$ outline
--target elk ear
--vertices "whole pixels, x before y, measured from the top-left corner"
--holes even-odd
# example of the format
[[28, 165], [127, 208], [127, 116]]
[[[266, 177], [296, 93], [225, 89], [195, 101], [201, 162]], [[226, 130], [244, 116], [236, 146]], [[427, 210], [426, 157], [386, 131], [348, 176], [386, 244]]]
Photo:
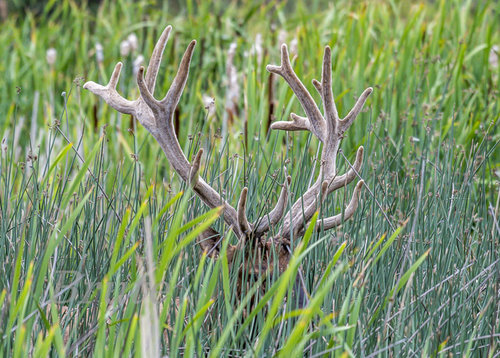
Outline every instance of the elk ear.
[[[219, 257], [220, 251], [221, 235], [216, 231], [210, 227], [199, 235], [197, 241], [203, 251], [207, 253], [209, 257], [216, 259]], [[238, 246], [229, 244], [226, 251], [227, 259], [230, 266], [238, 249]]]
[[229, 244], [227, 248], [227, 252], [226, 253], [227, 257], [228, 265], [231, 266], [234, 258], [236, 254], [238, 249], [238, 245], [233, 245]]
[[206, 230], [201, 233], [198, 238], [197, 241], [203, 251], [207, 253], [209, 257], [213, 258], [217, 258], [219, 254], [219, 247], [218, 247], [221, 238], [219, 233], [210, 227]]

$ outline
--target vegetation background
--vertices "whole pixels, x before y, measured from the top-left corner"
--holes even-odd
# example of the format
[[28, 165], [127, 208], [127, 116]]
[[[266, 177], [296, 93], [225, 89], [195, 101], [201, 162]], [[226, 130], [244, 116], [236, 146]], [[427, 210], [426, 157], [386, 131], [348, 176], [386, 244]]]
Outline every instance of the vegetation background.
[[[5, 356], [269, 356], [342, 356], [371, 357], [456, 356], [498, 357], [500, 341], [499, 172], [499, 89], [500, 3], [496, 1], [390, 1], [209, 1], [163, 2], [122, 0], [97, 2], [12, 0], [0, 3], [0, 140], [0, 355]], [[269, 132], [270, 120], [286, 120], [292, 110], [302, 114], [299, 103], [284, 81], [270, 76], [264, 66], [279, 63], [279, 44], [286, 41], [295, 57], [294, 69], [313, 94], [311, 79], [320, 77], [323, 46], [332, 46], [335, 103], [344, 116], [365, 87], [375, 87], [365, 109], [345, 137], [338, 160], [340, 172], [346, 170], [360, 144], [365, 146], [365, 162], [361, 175], [367, 184], [355, 217], [333, 232], [308, 233], [295, 250], [294, 263], [280, 279], [265, 282], [267, 293], [253, 307], [248, 299], [258, 286], [254, 284], [241, 302], [236, 299], [225, 256], [215, 261], [204, 257], [194, 242], [199, 231], [212, 223], [222, 232], [227, 231], [217, 211], [209, 211], [180, 182], [152, 137], [131, 118], [117, 113], [91, 93], [81, 90], [84, 80], [106, 83], [117, 60], [125, 63], [118, 89], [130, 99], [138, 95], [133, 72], [141, 61], [147, 60], [160, 33], [168, 23], [174, 26], [160, 72], [157, 93], [167, 90], [188, 41], [198, 39], [186, 88], [175, 118], [181, 144], [189, 157], [201, 145], [207, 150], [202, 175], [234, 204], [243, 185], [249, 187], [248, 215], [251, 220], [275, 201], [285, 165], [292, 176], [292, 191], [297, 197], [317, 171], [317, 142], [308, 133]], [[289, 294], [299, 265], [311, 295], [308, 307], [300, 310]], [[354, 186], [332, 196], [323, 209], [330, 215], [341, 212]]]

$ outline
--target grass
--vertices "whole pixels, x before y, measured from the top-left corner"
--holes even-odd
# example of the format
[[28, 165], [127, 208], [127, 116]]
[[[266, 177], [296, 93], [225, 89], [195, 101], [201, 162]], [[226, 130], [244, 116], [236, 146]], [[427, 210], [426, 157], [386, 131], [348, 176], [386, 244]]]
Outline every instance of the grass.
[[[498, 2], [444, 1], [437, 2], [341, 1], [329, 6], [320, 1], [291, 3], [188, 2], [184, 4], [121, 0], [90, 8], [85, 3], [49, 1], [40, 13], [13, 13], [0, 24], [0, 104], [2, 141], [0, 167], [0, 348], [2, 356], [155, 356], [159, 355], [214, 356], [469, 356], [496, 357], [500, 341], [499, 300], [499, 109], [498, 93], [500, 68], [494, 64], [494, 46], [500, 43]], [[147, 59], [160, 33], [168, 23], [174, 26], [160, 73], [157, 94], [167, 90], [189, 40], [198, 39], [187, 86], [176, 118], [181, 144], [188, 157], [199, 147], [205, 147], [203, 176], [234, 205], [243, 186], [249, 186], [248, 217], [254, 219], [276, 201], [285, 165], [291, 174], [294, 196], [304, 191], [316, 169], [317, 141], [306, 133], [268, 132], [269, 120], [286, 120], [291, 112], [303, 113], [292, 92], [280, 78], [270, 78], [264, 66], [279, 63], [279, 38], [296, 45], [295, 70], [313, 94], [311, 80], [320, 76], [322, 49], [328, 43], [332, 48], [335, 99], [340, 113], [345, 115], [365, 87], [374, 86], [374, 92], [343, 142], [337, 165], [342, 173], [354, 159], [358, 145], [365, 146], [365, 160], [361, 176], [368, 185], [354, 218], [333, 232], [308, 233], [296, 247], [290, 267], [281, 277], [263, 282], [267, 289], [257, 306], [250, 304], [259, 284], [254, 284], [239, 302], [232, 291], [236, 279], [229, 271], [224, 254], [218, 261], [203, 256], [194, 242], [198, 233], [212, 223], [221, 232], [227, 232], [217, 210], [208, 211], [178, 179], [151, 136], [128, 117], [120, 115], [82, 88], [83, 79], [106, 83], [117, 60], [124, 61], [119, 90], [130, 99], [137, 96], [133, 62], [141, 53]], [[234, 60], [240, 93], [225, 133], [226, 53], [233, 42], [237, 44]], [[307, 309], [300, 309], [290, 292], [299, 265], [311, 296]], [[353, 186], [330, 197], [323, 208], [329, 215], [340, 212], [352, 194]], [[140, 46], [134, 53], [121, 57], [119, 43], [135, 31]], [[215, 98], [215, 115], [206, 110], [202, 95]], [[54, 46], [58, 57], [52, 66], [46, 62], [46, 51]], [[102, 62], [95, 59], [97, 41], [104, 47]], [[229, 232], [225, 243], [235, 241]]]

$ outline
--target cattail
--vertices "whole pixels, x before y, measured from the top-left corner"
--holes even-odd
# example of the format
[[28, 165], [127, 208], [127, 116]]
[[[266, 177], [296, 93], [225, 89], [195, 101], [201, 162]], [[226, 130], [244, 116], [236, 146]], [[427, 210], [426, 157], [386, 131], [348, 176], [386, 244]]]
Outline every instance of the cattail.
[[284, 30], [280, 30], [278, 34], [278, 43], [281, 47], [281, 45], [286, 43], [287, 37], [287, 32]]
[[135, 52], [138, 48], [138, 39], [135, 33], [132, 33], [128, 35], [127, 39], [131, 52]]
[[496, 69], [498, 66], [498, 56], [500, 52], [500, 47], [496, 45], [493, 45], [489, 53], [489, 63], [492, 67]]
[[226, 65], [226, 71], [229, 91], [229, 95], [228, 100], [229, 98], [232, 102], [235, 108], [239, 97], [239, 85], [237, 75], [237, 70], [233, 63], [234, 58], [236, 51], [236, 47], [237, 47], [236, 43], [232, 43], [228, 51], [228, 57]]
[[291, 40], [290, 45], [290, 52], [292, 56], [294, 56], [298, 54], [298, 41], [296, 37], [295, 37]]
[[120, 55], [123, 57], [125, 57], [129, 55], [131, 48], [129, 41], [125, 40], [120, 43]]
[[48, 64], [52, 67], [55, 63], [57, 58], [57, 52], [55, 48], [49, 48], [46, 52], [46, 60]]
[[144, 61], [144, 56], [142, 55], [138, 55], [136, 59], [134, 60], [133, 65], [133, 69], [134, 75], [138, 75], [137, 74], [139, 70]]
[[232, 122], [234, 117], [238, 112], [238, 108], [237, 106], [240, 93], [236, 66], [234, 66], [233, 62], [237, 47], [236, 43], [231, 43], [227, 53], [226, 66], [226, 88], [225, 109], [223, 117], [222, 126], [222, 137], [225, 138], [228, 130], [228, 124]]
[[96, 60], [98, 64], [100, 64], [102, 63], [104, 58], [103, 51], [103, 47], [98, 41], [95, 45]]
[[258, 65], [260, 66], [262, 62], [263, 56], [262, 37], [263, 36], [259, 33], [258, 32], [255, 38], [254, 48], [254, 52], [256, 56]]

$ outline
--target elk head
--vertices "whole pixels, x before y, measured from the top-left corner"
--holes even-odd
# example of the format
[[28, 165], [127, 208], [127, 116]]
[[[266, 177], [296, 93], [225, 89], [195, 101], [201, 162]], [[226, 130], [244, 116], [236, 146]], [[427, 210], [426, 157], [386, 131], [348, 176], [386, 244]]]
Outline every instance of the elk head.
[[[230, 266], [239, 252], [243, 254], [243, 264], [236, 269], [247, 274], [260, 275], [274, 271], [281, 273], [286, 269], [291, 256], [290, 241], [301, 237], [306, 227], [328, 194], [347, 185], [357, 176], [362, 164], [363, 146], [358, 149], [355, 162], [345, 174], [339, 175], [336, 171], [336, 157], [343, 135], [357, 117], [373, 88], [368, 88], [361, 94], [354, 107], [345, 118], [340, 120], [333, 97], [331, 80], [331, 49], [325, 46], [321, 81], [312, 80], [321, 97], [323, 105], [323, 114], [310, 94], [293, 70], [286, 45], [281, 46], [281, 66], [268, 65], [267, 70], [284, 78], [297, 97], [305, 112], [305, 118], [291, 113], [291, 121], [274, 122], [270, 129], [290, 131], [308, 130], [322, 143], [320, 169], [317, 179], [294, 203], [288, 211], [288, 199], [291, 177], [287, 176], [282, 186], [280, 196], [273, 210], [251, 223], [246, 218], [247, 187], [243, 188], [236, 209], [231, 205], [198, 174], [203, 151], [199, 150], [190, 163], [182, 151], [174, 130], [173, 115], [185, 86], [196, 41], [190, 42], [184, 54], [177, 73], [165, 97], [159, 101], [153, 96], [155, 84], [163, 52], [171, 30], [169, 25], [161, 35], [155, 47], [145, 77], [143, 67], [136, 73], [140, 97], [132, 102], [124, 98], [115, 90], [123, 64], [117, 63], [107, 86], [103, 86], [93, 82], [87, 82], [84, 87], [102, 98], [113, 108], [119, 112], [132, 115], [148, 130], [162, 148], [169, 163], [183, 180], [191, 186], [193, 190], [209, 208], [223, 206], [223, 218], [238, 239], [237, 245], [228, 245], [227, 258]], [[351, 217], [357, 208], [359, 196], [364, 183], [361, 179], [356, 186], [351, 200], [343, 214], [319, 219], [316, 224], [317, 229], [327, 230], [335, 227]], [[202, 249], [214, 257], [218, 257], [221, 241], [221, 235], [210, 227], [196, 240]], [[278, 234], [269, 235], [271, 229]], [[241, 280], [237, 285], [240, 292]]]

